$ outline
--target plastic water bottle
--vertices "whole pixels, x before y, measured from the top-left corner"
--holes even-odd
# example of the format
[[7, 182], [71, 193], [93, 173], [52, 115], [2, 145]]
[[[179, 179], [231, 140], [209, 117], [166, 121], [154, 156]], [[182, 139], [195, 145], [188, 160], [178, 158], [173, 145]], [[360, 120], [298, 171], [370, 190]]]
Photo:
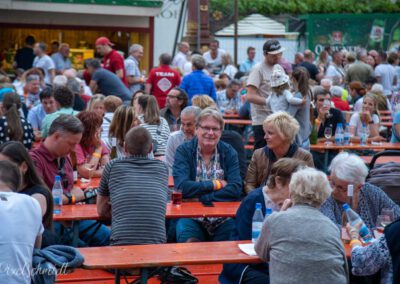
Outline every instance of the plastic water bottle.
[[346, 123], [346, 127], [344, 131], [343, 137], [343, 141], [344, 145], [349, 145], [350, 143], [351, 134], [350, 133], [350, 128], [349, 123]]
[[343, 145], [344, 138], [344, 134], [343, 127], [342, 123], [338, 123], [336, 128], [335, 135], [335, 144], [339, 146]]
[[350, 226], [359, 230], [359, 234], [363, 241], [363, 242], [368, 243], [372, 241], [373, 237], [368, 228], [365, 224], [361, 218], [357, 213], [353, 211], [347, 203], [343, 204], [343, 206], [344, 211], [345, 209], [347, 219], [350, 224]]
[[56, 214], [61, 214], [62, 206], [63, 189], [61, 183], [61, 179], [59, 175], [55, 176], [55, 181], [52, 190], [53, 199], [54, 203], [54, 209], [53, 213]]
[[363, 124], [361, 129], [361, 133], [359, 133], [360, 139], [360, 145], [365, 146], [367, 143], [368, 133], [368, 129], [366, 125], [364, 124]]
[[266, 208], [266, 213], [264, 218], [264, 222], [273, 212], [271, 208]]
[[264, 219], [263, 212], [262, 214], [261, 207], [262, 209], [261, 203], [256, 203], [255, 207], [256, 209], [253, 216], [252, 221], [252, 242], [255, 243], [259, 237], [262, 227]]

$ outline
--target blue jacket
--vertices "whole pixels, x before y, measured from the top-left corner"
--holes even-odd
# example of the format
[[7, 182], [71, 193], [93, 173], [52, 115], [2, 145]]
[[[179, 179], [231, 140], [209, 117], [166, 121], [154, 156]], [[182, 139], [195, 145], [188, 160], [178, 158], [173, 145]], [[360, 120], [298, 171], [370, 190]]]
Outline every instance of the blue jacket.
[[[255, 207], [256, 203], [261, 203], [262, 209], [264, 216], [266, 212], [265, 201], [262, 190], [262, 188], [257, 188], [252, 191], [242, 202], [236, 214], [236, 226], [231, 235], [230, 240], [251, 240], [252, 236], [252, 219], [255, 211]], [[249, 264], [226, 264], [223, 266], [223, 270], [219, 278], [220, 284], [239, 284], [240, 279], [243, 272], [248, 265]], [[257, 269], [268, 270], [268, 265], [265, 263], [261, 263], [263, 264], [251, 265], [253, 269]]]
[[229, 145], [221, 141], [217, 145], [217, 149], [219, 154], [221, 167], [224, 171], [224, 178], [228, 184], [223, 188], [217, 191], [214, 191], [214, 186], [212, 181], [196, 182], [196, 172], [197, 164], [196, 162], [197, 156], [198, 138], [193, 139], [184, 143], [178, 147], [175, 155], [175, 159], [173, 167], [174, 187], [181, 189], [183, 193], [183, 198], [199, 198], [200, 202], [209, 201], [214, 201], [218, 202], [229, 201], [236, 201], [240, 199], [242, 187], [242, 180], [240, 176], [240, 172], [238, 156], [235, 150]]
[[191, 104], [191, 100], [194, 95], [207, 95], [211, 97], [216, 102], [216, 92], [215, 85], [213, 79], [204, 73], [203, 70], [195, 70], [184, 77], [181, 83], [180, 87], [186, 91], [189, 97], [189, 104]]

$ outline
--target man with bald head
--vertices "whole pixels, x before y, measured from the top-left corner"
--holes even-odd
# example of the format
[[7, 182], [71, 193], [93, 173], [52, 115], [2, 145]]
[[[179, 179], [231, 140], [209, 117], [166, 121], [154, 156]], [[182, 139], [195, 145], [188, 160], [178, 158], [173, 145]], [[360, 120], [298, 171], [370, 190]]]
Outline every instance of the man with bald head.
[[111, 218], [111, 237], [110, 241], [111, 245], [126, 245], [145, 244], [166, 243], [165, 217], [168, 187], [168, 170], [166, 164], [161, 161], [149, 158], [152, 151], [152, 137], [148, 130], [140, 126], [130, 129], [126, 135], [124, 148], [127, 154], [126, 158], [115, 159], [106, 165], [101, 180], [97, 200], [97, 210], [100, 216]]
[[183, 75], [184, 66], [188, 61], [188, 57], [190, 54], [190, 45], [186, 42], [181, 42], [178, 47], [179, 49], [179, 51], [175, 56], [172, 62], [172, 66], [173, 66], [179, 69], [179, 70]]
[[304, 53], [304, 61], [299, 65], [307, 69], [308, 73], [309, 71], [310, 79], [311, 79], [317, 82], [321, 82], [320, 81], [323, 77], [323, 73], [319, 71], [319, 70], [315, 64], [313, 64], [313, 62], [315, 59], [315, 54], [310, 50], [305, 50]]

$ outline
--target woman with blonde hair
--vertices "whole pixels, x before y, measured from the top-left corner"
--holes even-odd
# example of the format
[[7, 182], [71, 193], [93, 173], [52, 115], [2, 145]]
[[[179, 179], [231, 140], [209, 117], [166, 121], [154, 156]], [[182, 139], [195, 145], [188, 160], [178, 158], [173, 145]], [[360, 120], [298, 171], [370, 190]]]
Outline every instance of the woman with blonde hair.
[[103, 117], [105, 113], [105, 106], [104, 104], [105, 96], [101, 94], [94, 94], [96, 95], [92, 96], [88, 103], [86, 111], [93, 111], [97, 113], [100, 117]]
[[111, 150], [112, 146], [112, 139], [115, 138], [116, 140], [117, 156], [118, 158], [125, 157], [126, 155], [124, 148], [125, 135], [131, 128], [139, 125], [140, 121], [136, 115], [134, 108], [129, 106], [121, 105], [117, 109], [114, 114], [113, 118], [110, 125], [109, 134], [109, 138], [106, 142], [107, 147]]
[[233, 61], [231, 55], [228, 53], [223, 53], [221, 56], [221, 58], [222, 68], [220, 73], [223, 74], [227, 74], [231, 80], [233, 79], [235, 75], [238, 71], [238, 69], [233, 65]]
[[164, 156], [165, 154], [167, 142], [170, 134], [170, 129], [168, 123], [160, 114], [160, 110], [157, 102], [154, 96], [150, 95], [141, 95], [138, 99], [138, 112], [137, 114], [141, 123], [140, 125], [148, 130], [152, 136], [153, 140], [153, 152], [155, 156]]
[[196, 95], [192, 97], [192, 105], [195, 106], [196, 106], [203, 110], [204, 109], [210, 107], [218, 110], [217, 104], [214, 101], [210, 96], [206, 95]]

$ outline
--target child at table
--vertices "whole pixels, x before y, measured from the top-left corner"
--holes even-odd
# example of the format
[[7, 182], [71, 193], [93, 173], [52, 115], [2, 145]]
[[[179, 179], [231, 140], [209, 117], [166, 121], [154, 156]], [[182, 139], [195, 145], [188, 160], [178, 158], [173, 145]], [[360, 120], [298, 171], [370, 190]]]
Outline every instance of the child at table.
[[290, 105], [300, 105], [306, 102], [304, 97], [303, 99], [294, 97], [290, 91], [289, 80], [289, 76], [285, 72], [282, 67], [278, 64], [273, 66], [273, 70], [271, 80], [272, 93], [266, 100], [267, 105], [269, 105], [273, 113], [280, 111], [287, 111]]

